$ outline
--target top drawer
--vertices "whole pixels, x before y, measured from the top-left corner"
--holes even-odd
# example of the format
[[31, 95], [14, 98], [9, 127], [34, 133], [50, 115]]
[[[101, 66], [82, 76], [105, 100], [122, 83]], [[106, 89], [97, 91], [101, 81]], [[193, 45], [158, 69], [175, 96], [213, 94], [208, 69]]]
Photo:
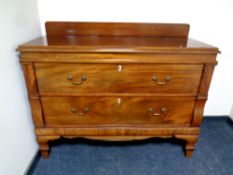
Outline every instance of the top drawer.
[[35, 66], [39, 89], [40, 94], [44, 95], [49, 94], [59, 94], [70, 95], [86, 93], [161, 93], [196, 94], [199, 84], [203, 67], [202, 65], [196, 65], [152, 64], [76, 64], [50, 64], [36, 63]]

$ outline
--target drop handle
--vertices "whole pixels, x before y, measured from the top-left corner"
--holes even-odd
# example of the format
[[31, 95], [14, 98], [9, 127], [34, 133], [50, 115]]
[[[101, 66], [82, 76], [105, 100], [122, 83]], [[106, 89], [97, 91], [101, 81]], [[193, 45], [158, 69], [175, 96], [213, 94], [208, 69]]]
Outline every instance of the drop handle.
[[75, 81], [73, 80], [73, 76], [71, 75], [67, 75], [67, 80], [69, 81], [74, 85], [79, 85], [83, 84], [83, 82], [87, 80], [87, 75], [83, 75], [80, 80], [81, 81]]
[[158, 79], [156, 75], [152, 76], [152, 81], [153, 81], [158, 85], [166, 85], [171, 79], [171, 77], [170, 76], [166, 76], [163, 81], [159, 80]]
[[152, 108], [150, 107], [148, 110], [148, 112], [152, 114], [154, 116], [160, 116], [166, 113], [167, 111], [168, 110], [164, 107], [161, 108], [160, 111], [156, 111]]
[[82, 111], [83, 112], [77, 112], [77, 109], [74, 107], [72, 107], [70, 111], [74, 114], [78, 115], [79, 116], [83, 116], [90, 111], [88, 107], [84, 107]]

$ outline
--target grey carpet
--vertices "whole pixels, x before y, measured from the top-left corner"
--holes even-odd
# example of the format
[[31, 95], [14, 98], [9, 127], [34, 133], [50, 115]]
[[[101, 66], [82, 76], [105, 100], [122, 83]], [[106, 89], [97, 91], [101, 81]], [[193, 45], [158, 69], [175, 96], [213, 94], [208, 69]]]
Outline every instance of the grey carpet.
[[205, 118], [201, 128], [201, 135], [196, 145], [196, 148], [191, 159], [186, 159], [183, 151], [184, 142], [171, 139], [166, 140], [160, 139], [152, 139], [144, 141], [128, 142], [118, 143], [120, 142], [98, 142], [81, 139], [71, 140], [67, 139], [55, 142], [52, 145], [49, 159], [39, 158], [30, 174], [37, 175], [168, 175], [172, 174], [183, 175], [233, 175], [233, 123], [229, 118], [225, 117], [219, 118]]

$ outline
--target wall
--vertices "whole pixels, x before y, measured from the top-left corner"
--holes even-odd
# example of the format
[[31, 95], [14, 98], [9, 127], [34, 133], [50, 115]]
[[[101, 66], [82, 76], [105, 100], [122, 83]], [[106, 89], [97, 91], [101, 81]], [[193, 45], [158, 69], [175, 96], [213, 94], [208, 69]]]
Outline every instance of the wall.
[[0, 0], [0, 19], [1, 23], [0, 32], [1, 39], [0, 40], [0, 175], [23, 175], [26, 169], [38, 149], [37, 144], [35, 140], [33, 124], [32, 123], [30, 110], [28, 102], [26, 89], [18, 59], [17, 54], [15, 50], [19, 44], [32, 39], [40, 35], [41, 35], [38, 13], [36, 0]]
[[232, 107], [230, 115], [230, 117], [233, 121], [233, 105]]
[[168, 0], [142, 0], [138, 1], [132, 0], [100, 0], [96, 1], [90, 0], [81, 1], [73, 0], [62, 0], [58, 1], [52, 0], [38, 0], [38, 3], [42, 30], [44, 34], [44, 22], [49, 20], [60, 21], [114, 21], [137, 22], [182, 22], [191, 24], [190, 36], [196, 39], [202, 40], [206, 42], [219, 47], [222, 52], [222, 54], [218, 56], [219, 64], [216, 68], [210, 90], [209, 97], [205, 110], [205, 115], [229, 115], [233, 101], [233, 82], [231, 76], [233, 73], [233, 51], [230, 47], [232, 46], [231, 42], [233, 38], [233, 26], [230, 22], [233, 18], [233, 1], [229, 0], [194, 0], [190, 1], [184, 0], [178, 0], [174, 1]]

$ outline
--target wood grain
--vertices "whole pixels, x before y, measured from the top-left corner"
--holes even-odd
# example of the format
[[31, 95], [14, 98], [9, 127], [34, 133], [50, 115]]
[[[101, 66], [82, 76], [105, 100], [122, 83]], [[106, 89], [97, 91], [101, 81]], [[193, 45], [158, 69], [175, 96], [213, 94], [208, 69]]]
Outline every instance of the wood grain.
[[38, 91], [37, 83], [33, 64], [22, 64], [22, 67], [26, 83], [27, 87], [28, 95], [32, 111], [32, 115], [34, 123], [36, 127], [40, 127], [44, 126], [43, 116], [42, 111], [41, 103], [39, 98]]
[[158, 137], [163, 136], [163, 137], [167, 136], [184, 135], [199, 135], [200, 131], [200, 127], [193, 127], [185, 126], [187, 127], [173, 126], [166, 126], [168, 127], [160, 126], [110, 126], [112, 127], [104, 126], [95, 126], [91, 125], [93, 126], [73, 127], [50, 127], [36, 128], [36, 134], [39, 136], [47, 136], [51, 135], [58, 136], [56, 135], [72, 137], [76, 136], [79, 137], [100, 136], [102, 137], [107, 136], [131, 136], [131, 137], [135, 136]]
[[[151, 125], [151, 126], [158, 125], [176, 125], [187, 126], [190, 124], [194, 107], [194, 98], [181, 98], [153, 97], [154, 98], [146, 97], [98, 97], [92, 96], [94, 97], [41, 97], [44, 112], [45, 122], [46, 125], [51, 127], [56, 126], [69, 126], [67, 127], [85, 125], [87, 126], [92, 125], [118, 126]], [[76, 113], [82, 113], [85, 107], [89, 107], [89, 111], [83, 115], [79, 115], [71, 112], [71, 108], [76, 108]], [[157, 115], [157, 117], [147, 110], [151, 107]], [[162, 108], [166, 108], [165, 112], [161, 111]], [[120, 104], [118, 104], [118, 99], [120, 99]]]
[[203, 118], [204, 107], [207, 99], [209, 87], [211, 82], [212, 77], [215, 65], [209, 64], [205, 64], [202, 76], [202, 78], [198, 92], [197, 100], [196, 101], [194, 113], [193, 115], [192, 126], [200, 126], [201, 122], [202, 122]]
[[210, 64], [205, 64], [204, 69], [202, 80], [200, 85], [199, 92], [198, 91], [199, 96], [207, 96], [208, 94], [209, 87], [211, 82], [212, 77], [215, 66], [216, 65]]
[[[216, 63], [216, 53], [214, 54], [197, 53], [197, 54], [192, 51], [191, 53], [183, 53], [186, 51], [182, 51], [178, 53], [170, 53], [171, 50], [167, 50], [163, 53], [156, 53], [152, 54], [144, 53], [129, 53], [131, 54], [123, 53], [101, 53], [103, 54], [97, 53], [77, 53], [78, 52], [76, 49], [76, 53], [67, 53], [65, 51], [62, 47], [63, 53], [55, 53], [52, 51], [48, 51], [52, 53], [35, 52], [37, 53], [31, 52], [21, 52], [21, 63], [29, 63], [33, 62], [40, 63], [81, 63], [90, 64], [92, 63], [97, 64], [106, 63], [117, 64], [115, 63], [122, 64], [128, 64], [126, 63], [135, 64], [153, 64], [151, 63], [160, 64], [205, 64], [207, 63], [215, 65]], [[152, 49], [156, 52], [158, 49]]]
[[47, 35], [83, 35], [106, 36], [141, 36], [145, 37], [145, 36], [174, 37], [182, 37], [187, 38], [189, 30], [189, 25], [187, 24], [175, 24], [157, 23], [159, 24], [151, 23], [120, 23], [94, 22], [90, 23], [86, 22], [46, 22], [45, 26]]
[[217, 48], [195, 40], [188, 38], [189, 26], [188, 24], [182, 24], [136, 23], [106, 23], [68, 22], [47, 22], [46, 27], [47, 37], [42, 37], [25, 44], [18, 47], [18, 51], [35, 52], [58, 52], [62, 53], [66, 52], [93, 53], [97, 52], [104, 53], [155, 53], [175, 53], [204, 54], [214, 54], [219, 51]]
[[[134, 93], [163, 93], [170, 94], [174, 93], [179, 94], [191, 94], [195, 95], [199, 86], [203, 65], [163, 65], [159, 64], [153, 65], [152, 64], [148, 65], [134, 64], [135, 65], [125, 64], [71, 64], [35, 64], [36, 72], [38, 80], [39, 93], [43, 95], [50, 94], [63, 94], [68, 95], [92, 93], [123, 93], [127, 92]], [[83, 76], [87, 77], [86, 81], [79, 85], [71, 84], [74, 82], [80, 82]], [[70, 81], [67, 79], [68, 74], [74, 78]], [[157, 77], [157, 81], [152, 80], [153, 75]], [[170, 81], [166, 81], [166, 77], [170, 77]], [[119, 66], [121, 67], [121, 71], [118, 70]], [[162, 85], [157, 83], [166, 83]]]

